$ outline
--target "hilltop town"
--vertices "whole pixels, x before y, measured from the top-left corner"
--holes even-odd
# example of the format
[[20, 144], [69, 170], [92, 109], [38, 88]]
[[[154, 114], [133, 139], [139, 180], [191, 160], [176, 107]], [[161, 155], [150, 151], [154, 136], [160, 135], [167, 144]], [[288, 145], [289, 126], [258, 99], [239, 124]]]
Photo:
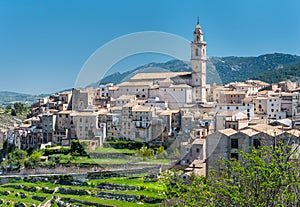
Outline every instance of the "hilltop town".
[[248, 80], [244, 82], [232, 82], [222, 86], [206, 84], [206, 44], [201, 26], [198, 22], [193, 33], [193, 40], [191, 44], [191, 58], [192, 72], [172, 72], [138, 73], [125, 82], [115, 85], [111, 83], [102, 83], [96, 88], [79, 89], [74, 87], [71, 91], [62, 92], [41, 98], [31, 107], [31, 117], [15, 127], [2, 130], [0, 136], [3, 143], [7, 141], [19, 148], [24, 150], [41, 148], [47, 145], [54, 146], [70, 146], [73, 139], [85, 142], [90, 152], [102, 146], [106, 141], [117, 140], [128, 140], [142, 142], [148, 145], [164, 146], [167, 150], [171, 145], [173, 150], [178, 149], [180, 153], [180, 158], [176, 164], [184, 167], [187, 174], [194, 172], [200, 175], [206, 175], [208, 167], [213, 167], [215, 162], [220, 159], [239, 159], [239, 150], [249, 151], [250, 147], [258, 147], [262, 145], [271, 145], [276, 139], [285, 140], [288, 136], [293, 144], [299, 145], [300, 110], [299, 97], [300, 87], [294, 82], [288, 80], [275, 84], [271, 84], [258, 80]]

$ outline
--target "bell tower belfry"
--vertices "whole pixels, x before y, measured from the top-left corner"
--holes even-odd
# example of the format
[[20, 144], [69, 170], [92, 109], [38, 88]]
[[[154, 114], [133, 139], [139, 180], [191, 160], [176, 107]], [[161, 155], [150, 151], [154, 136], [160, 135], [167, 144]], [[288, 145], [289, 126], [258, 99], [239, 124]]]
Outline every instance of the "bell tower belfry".
[[203, 33], [201, 27], [199, 23], [199, 16], [198, 19], [197, 24], [196, 26], [193, 35], [194, 35], [194, 39], [191, 43], [191, 61], [192, 73], [192, 77], [193, 97], [193, 101], [194, 103], [199, 102], [206, 102], [206, 43], [203, 39]]

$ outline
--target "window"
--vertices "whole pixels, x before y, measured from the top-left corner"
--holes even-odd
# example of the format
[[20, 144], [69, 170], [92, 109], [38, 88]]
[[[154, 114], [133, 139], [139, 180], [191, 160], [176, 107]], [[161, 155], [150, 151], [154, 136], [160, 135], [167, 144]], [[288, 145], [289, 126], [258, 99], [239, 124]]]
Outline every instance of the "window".
[[238, 153], [231, 153], [231, 157], [229, 157], [233, 160], [238, 160]]
[[231, 148], [236, 149], [238, 148], [238, 139], [231, 139]]
[[199, 147], [198, 149], [197, 147], [196, 152], [199, 153], [200, 151]]
[[[198, 56], [199, 54], [197, 53], [199, 53], [197, 48], [195, 51], [195, 55]], [[197, 37], [198, 39], [198, 36]]]
[[260, 147], [261, 145], [260, 140], [258, 139], [253, 139], [253, 145], [256, 149]]

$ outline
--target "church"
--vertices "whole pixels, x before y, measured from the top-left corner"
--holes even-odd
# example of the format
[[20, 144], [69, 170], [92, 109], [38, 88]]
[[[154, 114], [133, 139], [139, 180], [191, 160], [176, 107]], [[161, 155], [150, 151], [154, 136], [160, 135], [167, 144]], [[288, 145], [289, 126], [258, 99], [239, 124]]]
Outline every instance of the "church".
[[191, 62], [192, 72], [159, 72], [137, 73], [127, 81], [109, 88], [110, 96], [114, 99], [116, 99], [123, 95], [135, 95], [137, 99], [146, 100], [150, 98], [167, 102], [170, 109], [177, 109], [187, 104], [203, 103], [206, 102], [206, 43], [204, 40], [204, 34], [198, 20], [193, 33], [193, 40], [191, 43]]

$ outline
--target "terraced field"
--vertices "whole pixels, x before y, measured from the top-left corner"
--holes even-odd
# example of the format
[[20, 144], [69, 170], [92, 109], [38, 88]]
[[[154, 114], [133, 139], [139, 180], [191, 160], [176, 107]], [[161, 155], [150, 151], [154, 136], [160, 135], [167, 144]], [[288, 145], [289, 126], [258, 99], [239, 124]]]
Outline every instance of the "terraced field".
[[145, 174], [133, 174], [128, 176], [120, 175], [116, 176], [112, 173], [98, 173], [91, 175], [89, 175], [84, 179], [75, 180], [72, 176], [61, 175], [63, 176], [32, 177], [28, 177], [13, 179], [6, 183], [0, 185], [0, 206], [43, 206], [47, 207], [80, 206], [118, 206], [122, 207], [145, 206], [160, 206], [164, 196], [163, 194], [164, 186], [160, 184], [154, 176], [145, 176]]

